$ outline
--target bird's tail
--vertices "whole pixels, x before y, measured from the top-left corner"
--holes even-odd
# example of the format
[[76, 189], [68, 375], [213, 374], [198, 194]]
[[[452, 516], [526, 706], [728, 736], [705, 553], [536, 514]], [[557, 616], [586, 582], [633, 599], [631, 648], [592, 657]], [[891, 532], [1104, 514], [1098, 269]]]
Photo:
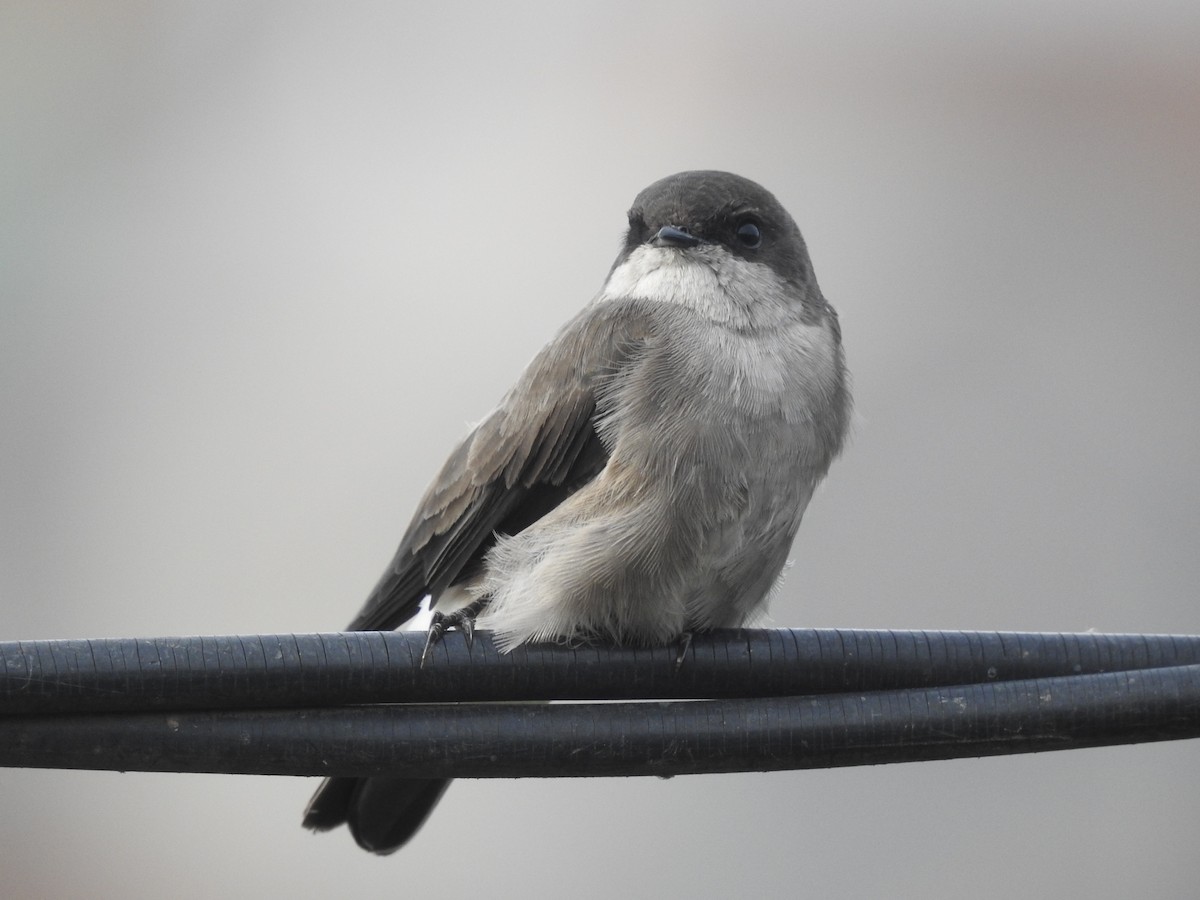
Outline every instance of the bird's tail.
[[417, 779], [397, 777], [347, 778], [327, 778], [314, 794], [305, 811], [303, 826], [316, 831], [325, 831], [347, 824], [355, 840], [362, 848], [381, 855], [389, 854], [399, 849], [417, 832], [450, 784], [450, 779]]

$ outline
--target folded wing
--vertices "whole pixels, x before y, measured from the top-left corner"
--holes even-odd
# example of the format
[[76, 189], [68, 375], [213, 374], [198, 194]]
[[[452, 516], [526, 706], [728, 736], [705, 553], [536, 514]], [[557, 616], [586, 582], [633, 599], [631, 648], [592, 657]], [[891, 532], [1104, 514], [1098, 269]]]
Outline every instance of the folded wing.
[[436, 597], [445, 589], [478, 573], [496, 534], [517, 534], [602, 472], [609, 455], [596, 430], [598, 404], [603, 405], [604, 387], [636, 361], [653, 335], [652, 306], [637, 300], [593, 304], [578, 315], [536, 356], [500, 405], [456, 447], [424, 497], [393, 559], [348, 630], [392, 630], [413, 616], [427, 593]]

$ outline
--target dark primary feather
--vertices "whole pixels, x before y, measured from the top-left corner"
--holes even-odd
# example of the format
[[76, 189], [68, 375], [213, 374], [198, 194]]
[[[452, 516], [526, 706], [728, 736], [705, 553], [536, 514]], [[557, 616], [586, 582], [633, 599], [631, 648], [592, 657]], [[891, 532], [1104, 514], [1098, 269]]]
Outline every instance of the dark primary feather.
[[[414, 616], [427, 593], [433, 596], [477, 573], [497, 534], [515, 534], [532, 524], [601, 472], [609, 456], [595, 429], [607, 381], [633, 360], [652, 336], [650, 318], [639, 300], [585, 307], [534, 359], [504, 400], [454, 451], [427, 492], [392, 561], [348, 630], [392, 630]], [[313, 796], [303, 818], [305, 827], [324, 831], [346, 823], [360, 846], [379, 854], [397, 850], [418, 830], [450, 782], [382, 777], [366, 779], [328, 778]]]

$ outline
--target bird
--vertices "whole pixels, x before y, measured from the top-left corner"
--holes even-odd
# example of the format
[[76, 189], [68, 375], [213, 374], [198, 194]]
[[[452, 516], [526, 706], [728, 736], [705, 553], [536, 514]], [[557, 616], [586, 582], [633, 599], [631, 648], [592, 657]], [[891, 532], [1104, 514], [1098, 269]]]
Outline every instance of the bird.
[[[801, 231], [773, 194], [747, 178], [720, 170], [683, 171], [656, 181], [635, 196], [621, 248], [599, 292], [535, 357], [496, 407], [457, 445], [420, 502], [392, 560], [347, 631], [395, 629], [413, 617], [428, 596], [435, 613], [426, 650], [450, 627], [488, 629], [501, 653], [526, 643], [610, 642], [618, 645], [659, 646], [688, 641], [693, 633], [742, 625], [761, 611], [781, 576], [806, 506], [846, 440], [852, 403], [838, 316], [818, 286]], [[449, 780], [375, 776], [327, 778], [305, 809], [304, 827], [321, 832], [346, 824], [360, 847], [381, 855], [396, 851], [413, 837], [446, 790]]]

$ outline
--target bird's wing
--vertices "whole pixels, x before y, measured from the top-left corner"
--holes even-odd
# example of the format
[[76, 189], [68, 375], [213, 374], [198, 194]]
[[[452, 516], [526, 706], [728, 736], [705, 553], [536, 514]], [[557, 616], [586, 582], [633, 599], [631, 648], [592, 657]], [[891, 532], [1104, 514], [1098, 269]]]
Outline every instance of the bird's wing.
[[476, 571], [497, 533], [514, 534], [540, 518], [603, 470], [609, 454], [596, 432], [596, 405], [605, 385], [640, 357], [653, 332], [652, 307], [636, 300], [591, 304], [565, 326], [533, 360], [499, 406], [456, 447], [423, 499], [393, 559], [348, 630], [393, 629], [415, 615], [425, 594], [435, 595]]

